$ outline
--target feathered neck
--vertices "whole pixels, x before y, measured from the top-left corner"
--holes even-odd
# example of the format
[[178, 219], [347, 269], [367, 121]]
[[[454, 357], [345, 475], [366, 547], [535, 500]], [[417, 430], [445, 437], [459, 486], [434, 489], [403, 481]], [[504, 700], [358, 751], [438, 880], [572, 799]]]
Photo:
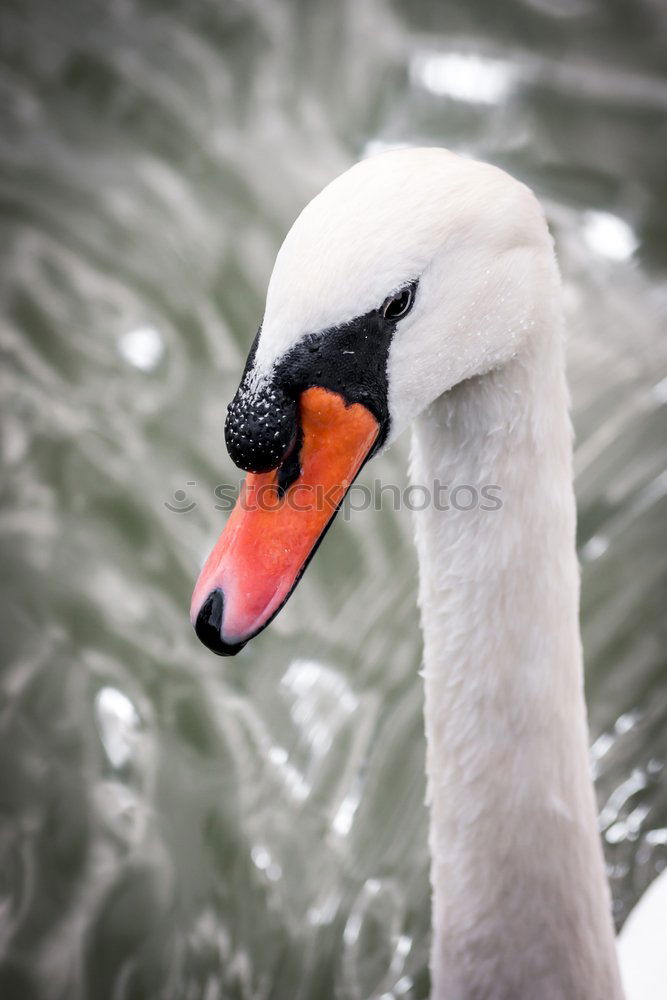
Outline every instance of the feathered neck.
[[[588, 745], [578, 613], [579, 575], [575, 549], [575, 505], [572, 482], [571, 441], [557, 278], [535, 308], [535, 330], [516, 358], [498, 370], [465, 382], [439, 399], [415, 422], [410, 475], [415, 483], [472, 486], [479, 498], [473, 509], [427, 510], [415, 514], [420, 571], [420, 605], [424, 636], [425, 715], [433, 897], [432, 1000], [617, 1000], [621, 997], [608, 890], [597, 828], [594, 794], [588, 767]], [[471, 491], [458, 490], [458, 508], [470, 506]]]

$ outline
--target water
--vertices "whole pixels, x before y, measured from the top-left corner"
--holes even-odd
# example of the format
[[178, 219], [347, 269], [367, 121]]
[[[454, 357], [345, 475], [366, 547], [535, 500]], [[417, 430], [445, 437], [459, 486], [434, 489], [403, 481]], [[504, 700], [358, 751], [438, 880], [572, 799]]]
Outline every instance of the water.
[[[667, 351], [664, 337], [667, 253], [664, 162], [666, 14], [657, 3], [607, 4], [597, 0], [431, 3], [280, 3], [165, 0], [161, 3], [15, 0], [2, 11], [0, 190], [2, 213], [3, 548], [0, 830], [0, 994], [4, 1000], [154, 1000], [425, 998], [428, 994], [428, 892], [419, 633], [415, 610], [416, 567], [408, 512], [356, 512], [333, 528], [293, 599], [272, 627], [233, 662], [221, 662], [196, 643], [187, 620], [188, 598], [201, 561], [223, 522], [213, 488], [239, 479], [223, 450], [222, 419], [257, 324], [275, 251], [297, 211], [325, 182], [365, 152], [402, 142], [441, 144], [497, 162], [533, 185], [549, 210], [564, 273], [576, 431], [585, 650], [593, 759], [618, 924], [667, 859], [667, 675], [664, 671]], [[405, 439], [367, 473], [405, 483]]]

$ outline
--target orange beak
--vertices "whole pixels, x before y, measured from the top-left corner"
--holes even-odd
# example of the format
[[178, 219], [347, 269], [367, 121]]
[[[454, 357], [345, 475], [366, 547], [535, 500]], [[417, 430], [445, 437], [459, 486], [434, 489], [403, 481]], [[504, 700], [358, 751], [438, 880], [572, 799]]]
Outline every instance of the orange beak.
[[380, 424], [361, 403], [347, 404], [341, 395], [321, 388], [311, 388], [303, 392], [299, 401], [299, 422], [301, 430], [300, 475], [283, 493], [278, 487], [278, 470], [247, 476], [233, 512], [199, 576], [192, 598], [191, 621], [204, 644], [220, 655], [233, 655], [273, 619], [293, 590], [378, 437]]

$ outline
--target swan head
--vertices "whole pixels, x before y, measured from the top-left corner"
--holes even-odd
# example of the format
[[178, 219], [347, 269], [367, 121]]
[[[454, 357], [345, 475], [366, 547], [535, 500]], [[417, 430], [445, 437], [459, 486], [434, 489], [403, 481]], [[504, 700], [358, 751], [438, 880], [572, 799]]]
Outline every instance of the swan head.
[[233, 654], [269, 623], [291, 593], [362, 464], [401, 433], [426, 406], [460, 382], [500, 366], [517, 353], [529, 332], [541, 271], [552, 252], [541, 209], [528, 189], [495, 167], [465, 159], [441, 149], [407, 149], [388, 152], [360, 162], [332, 182], [306, 206], [288, 234], [278, 254], [268, 288], [265, 313], [226, 420], [225, 437], [232, 460], [249, 474], [234, 512], [198, 579], [190, 612], [199, 638], [217, 654]]

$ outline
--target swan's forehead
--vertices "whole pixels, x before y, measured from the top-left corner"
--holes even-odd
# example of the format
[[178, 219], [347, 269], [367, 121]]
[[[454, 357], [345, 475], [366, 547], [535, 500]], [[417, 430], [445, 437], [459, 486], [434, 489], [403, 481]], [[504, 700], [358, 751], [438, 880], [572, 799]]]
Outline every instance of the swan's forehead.
[[306, 206], [288, 234], [278, 254], [268, 290], [266, 308], [255, 365], [264, 372], [305, 334], [336, 327], [379, 306], [388, 294], [420, 275], [439, 249], [460, 212], [462, 186], [470, 187], [470, 175], [491, 169], [438, 149], [401, 150], [362, 161], [332, 182]]

